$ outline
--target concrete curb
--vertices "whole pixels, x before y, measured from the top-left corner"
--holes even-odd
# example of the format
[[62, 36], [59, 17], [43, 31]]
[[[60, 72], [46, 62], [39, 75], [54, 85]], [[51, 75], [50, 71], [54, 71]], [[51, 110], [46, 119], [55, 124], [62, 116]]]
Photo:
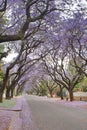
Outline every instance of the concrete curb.
[[20, 116], [22, 109], [22, 98], [20, 97], [15, 99], [17, 100], [17, 102], [15, 107], [12, 109], [10, 110], [15, 112], [14, 113], [14, 114], [11, 121], [10, 125], [9, 130], [22, 130], [22, 118]]

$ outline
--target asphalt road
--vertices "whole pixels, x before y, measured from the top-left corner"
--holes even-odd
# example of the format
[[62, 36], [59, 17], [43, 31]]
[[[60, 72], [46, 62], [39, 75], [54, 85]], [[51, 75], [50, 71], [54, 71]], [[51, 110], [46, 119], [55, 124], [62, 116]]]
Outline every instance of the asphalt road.
[[87, 110], [85, 109], [74, 108], [69, 106], [64, 106], [66, 105], [59, 104], [55, 102], [51, 102], [48, 100], [42, 100], [44, 99], [39, 97], [33, 96], [27, 96], [27, 99], [30, 109], [32, 115], [32, 119], [33, 119], [35, 123], [38, 128], [38, 130], [87, 130]]

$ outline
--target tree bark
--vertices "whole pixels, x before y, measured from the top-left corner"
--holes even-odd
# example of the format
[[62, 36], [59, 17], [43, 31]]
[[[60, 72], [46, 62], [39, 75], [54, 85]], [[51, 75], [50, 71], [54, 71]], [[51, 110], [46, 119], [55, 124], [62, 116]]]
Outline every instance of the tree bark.
[[4, 102], [3, 101], [3, 93], [4, 92], [0, 91], [0, 103]]
[[60, 85], [59, 84], [60, 90], [60, 94], [61, 100], [65, 99], [63, 97], [63, 87]]
[[49, 90], [50, 96], [53, 97], [53, 94], [51, 90]]
[[14, 89], [12, 87], [11, 92], [11, 98], [13, 98], [14, 94]]
[[62, 90], [64, 89], [60, 88], [60, 96], [62, 101], [63, 99], [63, 94]]
[[7, 89], [6, 92], [6, 99], [11, 99], [10, 90], [11, 89]]
[[73, 101], [73, 91], [71, 90], [69, 90], [69, 93], [70, 101]]

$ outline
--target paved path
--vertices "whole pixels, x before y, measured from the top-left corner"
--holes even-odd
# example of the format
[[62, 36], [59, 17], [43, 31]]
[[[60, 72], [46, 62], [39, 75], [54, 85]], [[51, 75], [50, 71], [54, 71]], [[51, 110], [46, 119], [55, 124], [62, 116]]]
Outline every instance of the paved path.
[[[33, 96], [27, 96], [27, 100], [30, 108], [30, 110], [32, 117], [33, 120], [36, 124], [38, 128], [37, 130], [87, 130], [87, 109], [83, 109], [77, 108], [72, 107], [61, 104], [59, 104], [56, 102], [52, 102], [48, 100], [42, 100], [44, 99], [39, 97]], [[35, 128], [34, 130], [36, 130]]]

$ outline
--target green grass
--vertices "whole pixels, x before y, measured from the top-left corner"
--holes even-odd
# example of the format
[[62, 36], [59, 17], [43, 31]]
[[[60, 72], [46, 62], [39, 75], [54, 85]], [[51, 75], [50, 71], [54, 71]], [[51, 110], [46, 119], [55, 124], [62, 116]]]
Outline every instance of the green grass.
[[0, 108], [11, 108], [15, 106], [16, 104], [16, 100], [15, 99], [7, 100], [3, 99], [3, 101], [4, 102], [0, 103]]

